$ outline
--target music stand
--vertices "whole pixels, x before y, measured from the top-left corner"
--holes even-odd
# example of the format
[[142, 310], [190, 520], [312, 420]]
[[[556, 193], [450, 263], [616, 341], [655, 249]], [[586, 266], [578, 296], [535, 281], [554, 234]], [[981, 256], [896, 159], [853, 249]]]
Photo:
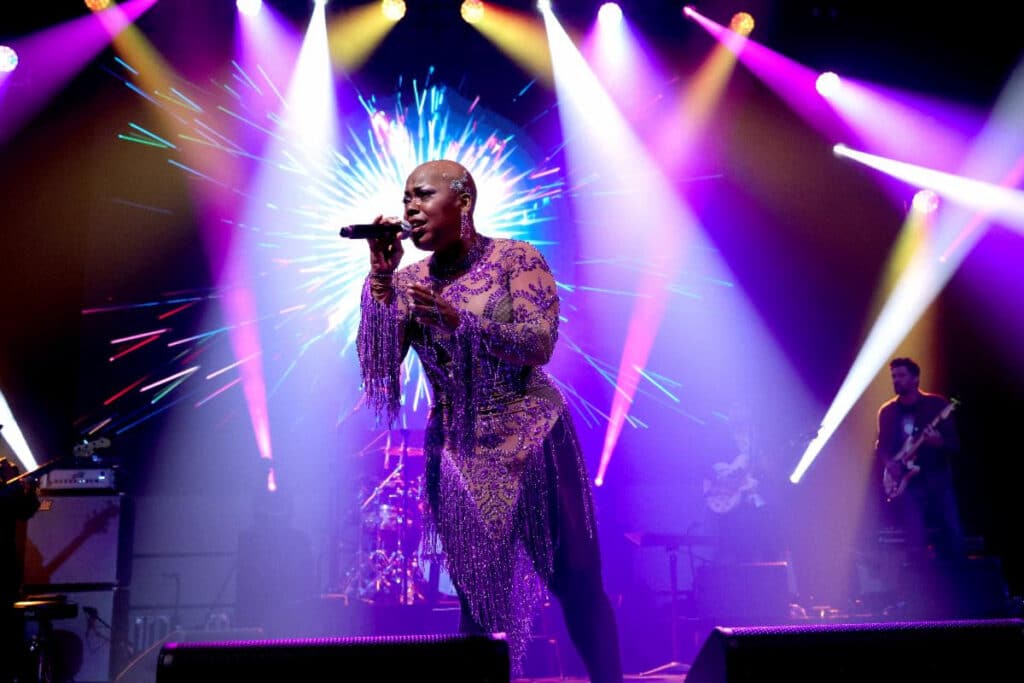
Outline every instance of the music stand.
[[716, 539], [712, 536], [688, 534], [632, 532], [624, 536], [639, 547], [664, 547], [668, 553], [670, 589], [670, 634], [671, 660], [657, 667], [640, 673], [639, 677], [688, 672], [691, 666], [680, 661], [678, 634], [678, 553], [681, 546], [687, 547], [692, 572], [694, 563], [692, 549], [693, 545], [715, 545]]

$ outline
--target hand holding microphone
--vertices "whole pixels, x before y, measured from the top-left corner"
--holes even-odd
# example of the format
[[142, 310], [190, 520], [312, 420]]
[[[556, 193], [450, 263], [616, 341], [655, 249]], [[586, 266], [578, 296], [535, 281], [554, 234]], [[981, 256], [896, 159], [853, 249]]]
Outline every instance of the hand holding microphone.
[[372, 223], [345, 226], [339, 231], [342, 237], [352, 239], [366, 239], [370, 250], [370, 261], [371, 275], [380, 278], [387, 278], [387, 283], [390, 284], [390, 275], [395, 272], [400, 264], [404, 251], [401, 241], [411, 232], [411, 227], [403, 220], [394, 217], [386, 219], [380, 215]]

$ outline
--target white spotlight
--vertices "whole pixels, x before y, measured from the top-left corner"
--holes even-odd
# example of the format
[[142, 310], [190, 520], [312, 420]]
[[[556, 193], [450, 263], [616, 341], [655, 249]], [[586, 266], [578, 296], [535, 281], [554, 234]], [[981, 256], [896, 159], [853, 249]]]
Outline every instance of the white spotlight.
[[262, 0], [237, 0], [236, 5], [239, 12], [247, 16], [256, 16], [260, 11], [262, 7]]
[[915, 193], [912, 201], [914, 209], [921, 213], [930, 213], [935, 211], [939, 205], [939, 197], [934, 191], [927, 189], [922, 189]]
[[833, 72], [823, 72], [816, 80], [815, 86], [818, 93], [823, 97], [827, 99], [833, 96], [839, 90], [840, 82], [838, 75]]
[[485, 8], [482, 0], [464, 0], [460, 8], [460, 13], [462, 17], [467, 23], [474, 24], [482, 20], [485, 13]]
[[539, 11], [543, 13], [549, 13], [551, 10], [551, 0], [538, 0], [537, 5]]
[[19, 60], [17, 53], [14, 49], [6, 45], [0, 45], [0, 73], [6, 73], [14, 71], [18, 64]]
[[406, 12], [406, 6], [404, 0], [382, 0], [381, 5], [381, 9], [385, 17], [391, 21], [396, 22], [402, 19]]
[[606, 2], [600, 6], [598, 13], [598, 21], [603, 25], [607, 27], [618, 25], [622, 20], [623, 14], [621, 8], [617, 3], [611, 2]]

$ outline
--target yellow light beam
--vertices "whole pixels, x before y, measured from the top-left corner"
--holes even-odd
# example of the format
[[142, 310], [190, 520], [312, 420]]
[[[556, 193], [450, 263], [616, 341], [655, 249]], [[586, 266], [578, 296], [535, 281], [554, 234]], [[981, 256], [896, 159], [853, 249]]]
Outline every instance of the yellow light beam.
[[328, 40], [332, 65], [351, 72], [364, 64], [395, 24], [384, 16], [379, 2], [371, 2], [346, 11], [332, 19], [328, 27]]
[[542, 20], [535, 15], [530, 15], [488, 3], [481, 19], [472, 25], [529, 74], [549, 87], [555, 86], [547, 37]]

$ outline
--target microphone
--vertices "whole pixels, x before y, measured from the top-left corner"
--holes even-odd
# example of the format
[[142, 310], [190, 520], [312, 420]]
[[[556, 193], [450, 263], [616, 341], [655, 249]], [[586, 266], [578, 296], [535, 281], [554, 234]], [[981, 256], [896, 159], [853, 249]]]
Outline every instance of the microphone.
[[377, 239], [396, 236], [400, 239], [406, 239], [411, 233], [411, 226], [403, 220], [400, 224], [387, 223], [373, 224], [355, 224], [342, 227], [339, 233], [341, 237], [352, 239]]

